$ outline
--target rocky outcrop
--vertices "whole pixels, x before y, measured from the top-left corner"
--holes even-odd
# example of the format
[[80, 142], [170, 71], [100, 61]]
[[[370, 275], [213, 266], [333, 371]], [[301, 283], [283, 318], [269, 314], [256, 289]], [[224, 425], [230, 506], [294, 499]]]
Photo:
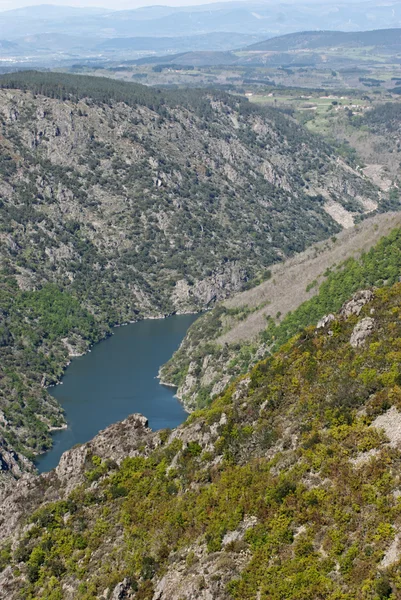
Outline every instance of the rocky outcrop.
[[235, 264], [231, 265], [227, 265], [226, 269], [221, 269], [214, 273], [210, 276], [192, 286], [185, 279], [178, 281], [174, 289], [173, 298], [174, 304], [177, 310], [184, 309], [194, 303], [203, 307], [208, 307], [216, 301], [230, 297], [241, 290], [248, 278], [246, 270]]
[[217, 598], [221, 600], [229, 600], [230, 596], [226, 589], [227, 584], [232, 578], [234, 572], [238, 576], [250, 560], [250, 554], [245, 543], [243, 542], [246, 532], [257, 524], [256, 517], [246, 516], [235, 530], [227, 533], [224, 537], [222, 543], [223, 548], [221, 552], [208, 553], [205, 543], [198, 542], [181, 552], [173, 554], [170, 561], [170, 566], [166, 574], [157, 584], [152, 600], [206, 600], [213, 600]]
[[353, 331], [350, 339], [350, 343], [353, 348], [357, 348], [363, 345], [368, 337], [370, 336], [374, 328], [375, 321], [372, 317], [368, 317], [358, 322]]
[[0, 435], [0, 477], [3, 476], [9, 475], [16, 478], [20, 477], [24, 471], [32, 469], [30, 462], [25, 457], [20, 455], [13, 450], [7, 448], [7, 441]]
[[135, 597], [135, 595], [130, 578], [124, 578], [124, 580], [117, 585], [110, 596], [110, 600], [128, 600]]
[[389, 445], [393, 448], [401, 447], [401, 412], [394, 406], [387, 411], [383, 414], [380, 415], [372, 422], [371, 426], [384, 431], [385, 434], [389, 441]]
[[359, 316], [363, 307], [374, 299], [374, 295], [373, 291], [369, 290], [361, 290], [354, 294], [351, 300], [343, 305], [340, 311], [340, 316], [345, 319], [352, 315]]
[[[339, 313], [340, 318], [344, 320], [348, 319], [351, 316], [359, 316], [364, 306], [373, 300], [375, 294], [370, 290], [362, 290], [353, 295], [352, 299], [343, 305]], [[374, 330], [375, 320], [371, 317], [366, 317], [357, 323], [354, 328], [350, 340], [350, 344], [354, 349], [364, 345], [365, 341]], [[316, 327], [316, 330], [322, 329], [327, 327], [336, 320], [335, 315], [329, 314], [320, 319]], [[328, 334], [333, 336], [333, 331], [329, 330]]]
[[133, 414], [123, 421], [113, 424], [101, 432], [89, 442], [74, 448], [64, 453], [54, 473], [66, 493], [78, 485], [81, 480], [91, 458], [96, 455], [103, 459], [111, 460], [119, 464], [124, 457], [137, 455], [141, 447], [141, 454], [146, 453], [155, 447], [154, 435], [148, 427], [148, 421], [143, 415]]
[[40, 475], [24, 474], [17, 482], [13, 481], [5, 482], [0, 491], [0, 542], [5, 540], [14, 531], [21, 519], [34, 510], [37, 505], [42, 502], [52, 502], [68, 496], [69, 492], [85, 480], [85, 472], [94, 466], [91, 461], [93, 456], [98, 456], [103, 460], [114, 461], [117, 465], [126, 457], [138, 455], [146, 455], [152, 451], [159, 442], [159, 437], [148, 428], [148, 420], [140, 414], [133, 414], [123, 421], [112, 425], [101, 432], [89, 442], [76, 447], [63, 454], [58, 465], [54, 471]]
[[248, 553], [226, 552], [208, 553], [204, 545], [191, 548], [178, 555], [172, 557], [172, 561], [167, 573], [157, 585], [152, 600], [200, 600], [229, 600], [232, 596], [228, 593], [226, 588], [234, 573], [239, 575], [251, 558]]
[[335, 320], [335, 316], [333, 314], [329, 314], [320, 319], [316, 326], [317, 331], [318, 330], [326, 327]]

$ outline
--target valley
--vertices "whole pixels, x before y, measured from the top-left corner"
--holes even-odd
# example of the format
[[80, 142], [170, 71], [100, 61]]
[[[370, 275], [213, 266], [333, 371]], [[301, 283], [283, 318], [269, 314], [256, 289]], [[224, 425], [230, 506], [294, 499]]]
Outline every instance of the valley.
[[401, 592], [401, 202], [400, 3], [309, 3], [228, 2], [188, 7], [160, 6], [130, 10], [40, 6], [0, 12], [0, 569], [0, 600], [398, 600]]
[[[394, 269], [391, 281], [396, 281], [401, 264], [399, 254], [399, 232], [384, 238], [395, 227], [401, 225], [401, 212], [374, 217], [351, 229], [346, 230], [329, 240], [314, 246], [294, 258], [273, 267], [267, 281], [218, 305], [196, 322], [189, 330], [180, 348], [171, 359], [161, 370], [162, 381], [177, 385], [179, 396], [189, 410], [193, 410], [208, 404], [210, 399], [221, 393], [233, 379], [247, 372], [249, 368], [278, 348], [304, 327], [318, 322], [325, 314], [336, 311], [346, 298], [361, 287], [381, 286], [389, 280], [387, 271], [391, 265]], [[371, 265], [370, 260], [385, 267], [383, 272]], [[366, 270], [358, 265], [368, 262]]]
[[200, 311], [242, 289], [246, 283], [266, 277], [270, 265], [340, 231], [341, 219], [333, 218], [333, 208], [350, 219], [393, 206], [377, 186], [338, 155], [335, 149], [282, 113], [221, 92], [181, 93], [70, 75], [28, 72], [0, 78], [0, 109], [2, 116], [1, 212], [2, 266], [2, 385], [3, 439], [21, 458], [5, 461], [18, 473], [18, 463], [49, 448], [51, 427], [60, 427], [65, 419], [45, 388], [58, 381], [71, 354], [82, 353], [110, 332], [113, 325], [143, 318], [186, 312]]

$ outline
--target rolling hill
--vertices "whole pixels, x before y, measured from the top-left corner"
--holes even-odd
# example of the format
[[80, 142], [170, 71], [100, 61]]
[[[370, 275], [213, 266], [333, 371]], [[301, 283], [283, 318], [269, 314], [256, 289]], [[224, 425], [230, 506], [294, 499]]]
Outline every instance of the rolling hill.
[[[0, 38], [14, 42], [27, 36], [57, 35], [61, 34], [76, 37], [96, 38], [98, 45], [113, 40], [139, 38], [191, 37], [214, 34], [215, 45], [209, 46], [209, 50], [230, 49], [234, 47], [228, 44], [227, 35], [245, 36], [242, 40], [237, 36], [237, 47], [244, 47], [254, 41], [249, 37], [256, 36], [255, 43], [259, 39], [285, 35], [300, 31], [323, 31], [329, 21], [333, 30], [339, 32], [341, 44], [347, 38], [342, 32], [364, 31], [368, 29], [384, 29], [401, 26], [401, 3], [395, 0], [385, 4], [375, 1], [369, 2], [366, 6], [357, 2], [347, 3], [292, 3], [235, 2], [213, 3], [207, 5], [174, 7], [148, 7], [131, 10], [84, 9], [45, 5], [1, 12], [0, 25]], [[362, 39], [356, 38], [356, 43], [365, 43], [366, 34], [362, 34]], [[155, 38], [153, 52], [161, 48]], [[195, 50], [204, 49], [195, 45], [184, 50]], [[286, 40], [277, 42], [289, 50]], [[111, 42], [117, 52], [118, 41]], [[49, 56], [42, 55], [44, 61], [50, 62]], [[332, 44], [333, 40], [327, 39], [324, 43]], [[331, 32], [324, 32], [326, 38]], [[183, 49], [176, 45], [176, 51]], [[390, 37], [395, 35], [389, 30]], [[311, 39], [310, 48], [314, 45]], [[380, 43], [373, 40], [373, 44]]]
[[262, 51], [283, 52], [301, 50], [315, 50], [327, 48], [353, 48], [376, 47], [382, 50], [391, 50], [397, 53], [401, 48], [401, 28], [394, 28], [392, 29], [385, 29], [357, 32], [323, 31], [306, 31], [297, 33], [293, 33], [277, 37], [260, 42], [246, 48], [250, 51]]

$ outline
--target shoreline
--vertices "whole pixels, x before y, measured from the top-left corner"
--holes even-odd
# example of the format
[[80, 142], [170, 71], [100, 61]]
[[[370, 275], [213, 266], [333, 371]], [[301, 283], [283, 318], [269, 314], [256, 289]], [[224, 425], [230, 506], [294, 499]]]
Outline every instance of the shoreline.
[[[113, 325], [110, 331], [100, 339], [94, 343], [89, 345], [85, 351], [81, 353], [70, 354], [67, 361], [62, 367], [62, 372], [57, 381], [56, 382], [43, 387], [50, 394], [49, 390], [52, 388], [63, 384], [62, 380], [68, 367], [69, 367], [74, 359], [82, 357], [91, 352], [94, 346], [106, 340], [114, 334], [113, 330], [116, 328], [135, 324], [147, 320], [160, 320], [169, 318], [174, 316], [197, 315], [202, 314], [203, 310], [198, 311], [177, 312], [156, 316], [148, 316], [134, 320]], [[63, 431], [68, 429], [69, 425], [65, 417], [65, 412], [60, 403], [58, 403], [63, 412], [64, 422], [60, 427], [49, 427], [49, 433], [52, 434], [58, 431]], [[160, 380], [160, 373], [161, 365], [157, 376], [156, 377], [159, 381], [159, 385], [178, 390], [176, 385]], [[190, 414], [188, 411], [179, 395], [175, 394], [174, 396], [182, 405], [186, 413]], [[53, 445], [52, 447], [45, 451], [38, 454], [38, 456], [43, 456], [52, 449]]]
[[[62, 379], [66, 370], [71, 363], [73, 359], [82, 357], [91, 351], [94, 346], [106, 340], [111, 336], [114, 335], [113, 329], [130, 325], [147, 320], [161, 320], [175, 316], [194, 315], [200, 314], [205, 311], [201, 310], [199, 311], [177, 312], [156, 316], [146, 316], [143, 318], [116, 324], [111, 326], [111, 330], [108, 335], [106, 335], [94, 343], [89, 345], [85, 351], [80, 353], [69, 354], [69, 360], [62, 367], [62, 373], [56, 382], [49, 385], [45, 385], [43, 388], [47, 390], [58, 385], [62, 385]], [[163, 385], [169, 386], [172, 384], [163, 383]]]

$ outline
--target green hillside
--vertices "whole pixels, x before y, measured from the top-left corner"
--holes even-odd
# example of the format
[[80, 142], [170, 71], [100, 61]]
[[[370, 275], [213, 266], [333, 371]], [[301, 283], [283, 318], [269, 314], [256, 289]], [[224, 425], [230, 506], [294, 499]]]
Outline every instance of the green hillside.
[[[398, 281], [401, 273], [401, 229], [396, 229], [367, 252], [336, 265], [328, 264], [325, 273], [320, 273], [316, 280], [306, 284], [306, 291], [312, 291], [312, 297], [304, 302], [294, 305], [294, 309], [286, 314], [266, 315], [264, 322], [264, 327], [256, 329], [253, 336], [243, 339], [235, 334], [235, 328], [237, 324], [245, 323], [245, 328], [251, 328], [252, 314], [260, 308], [257, 304], [252, 308], [243, 303], [233, 307], [228, 303], [219, 305], [196, 321], [189, 330], [180, 348], [161, 370], [162, 381], [177, 385], [179, 395], [186, 405], [191, 408], [203, 406], [209, 402], [223, 381], [222, 389], [235, 377], [247, 371], [254, 362], [279, 348], [302, 329], [319, 321], [325, 314], [337, 312], [345, 300], [359, 289], [391, 285]], [[286, 290], [282, 289], [281, 293], [296, 294], [297, 290], [289, 284]], [[275, 294], [273, 281], [270, 293]], [[265, 299], [261, 306], [268, 305], [269, 301]], [[234, 334], [230, 337], [230, 329], [234, 330]], [[270, 286], [268, 281], [263, 287]], [[323, 279], [319, 285], [318, 279]], [[224, 339], [225, 335], [230, 341]]]
[[[257, 365], [246, 378], [236, 381], [212, 406], [191, 416], [187, 423], [174, 432], [165, 431], [147, 439], [126, 460], [114, 462], [111, 448], [103, 445], [102, 456], [91, 455], [89, 447], [73, 450], [67, 459], [84, 470], [73, 472], [81, 484], [71, 490], [64, 466], [52, 475], [35, 479], [27, 498], [33, 513], [21, 516], [18, 525], [3, 546], [1, 584], [11, 600], [16, 598], [58, 600], [72, 593], [76, 600], [106, 598], [113, 593], [149, 600], [165, 596], [171, 599], [201, 597], [205, 594], [221, 599], [305, 600], [323, 598], [330, 600], [378, 600], [398, 598], [400, 559], [396, 550], [401, 517], [399, 498], [401, 458], [397, 428], [401, 421], [400, 314], [401, 285], [375, 291], [373, 299], [364, 294], [358, 309], [351, 303], [324, 328], [308, 327], [273, 356]], [[43, 493], [54, 501], [42, 504]]]

